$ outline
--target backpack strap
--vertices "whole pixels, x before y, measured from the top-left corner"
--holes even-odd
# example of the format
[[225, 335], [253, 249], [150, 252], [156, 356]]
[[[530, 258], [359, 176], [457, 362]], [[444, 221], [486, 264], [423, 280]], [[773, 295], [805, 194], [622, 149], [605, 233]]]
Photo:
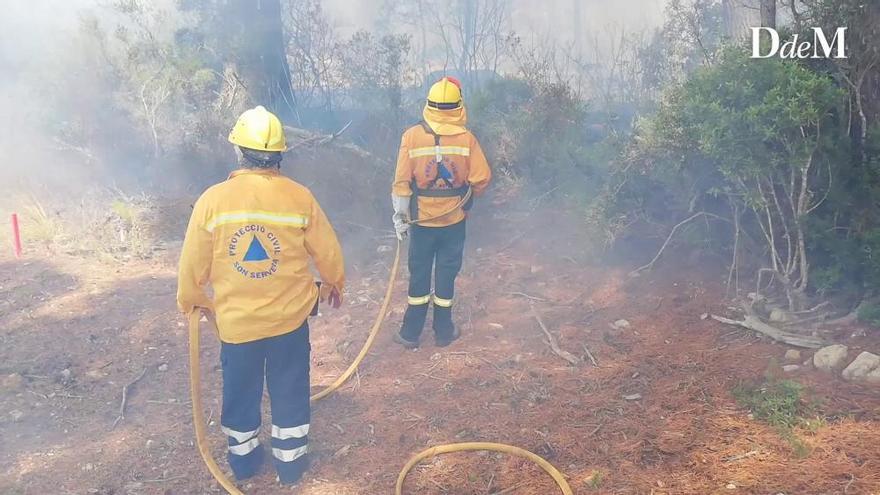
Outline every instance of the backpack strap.
[[[441, 177], [439, 167], [443, 166], [442, 164], [443, 156], [440, 150], [441, 142], [441, 136], [435, 132], [425, 120], [421, 120], [418, 124], [422, 127], [425, 132], [433, 136], [435, 148], [435, 159], [437, 166], [437, 174], [431, 184], [436, 184], [438, 180], [443, 180], [448, 187], [444, 189], [428, 188], [427, 189], [419, 188], [415, 179], [411, 180], [411, 188], [413, 196], [411, 203], [411, 218], [418, 219], [418, 199], [420, 196], [429, 197], [464, 197], [470, 188], [470, 184], [466, 184], [460, 187], [453, 187], [453, 185], [448, 179]], [[471, 200], [469, 204], [465, 206], [465, 210], [470, 209]]]

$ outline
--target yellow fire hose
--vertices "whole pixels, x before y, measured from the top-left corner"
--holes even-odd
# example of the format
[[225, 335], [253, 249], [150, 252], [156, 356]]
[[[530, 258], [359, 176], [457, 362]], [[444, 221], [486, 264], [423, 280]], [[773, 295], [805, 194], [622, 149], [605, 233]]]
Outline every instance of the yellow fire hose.
[[[210, 453], [205, 438], [205, 428], [202, 420], [203, 414], [200, 389], [199, 328], [201, 314], [198, 310], [189, 314], [190, 370], [190, 380], [193, 415], [193, 422], [199, 451], [210, 472], [226, 491], [232, 495], [244, 495], [219, 468]], [[310, 397], [310, 401], [316, 401], [327, 396], [344, 384], [356, 370], [359, 364], [365, 357], [372, 345], [384, 320], [390, 304], [393, 287], [393, 282], [396, 278], [399, 265], [401, 244], [398, 242], [395, 256], [385, 296], [378, 315], [359, 354], [345, 372], [341, 375], [330, 385], [318, 393]], [[207, 318], [216, 333], [217, 327], [212, 314]]]
[[[214, 460], [207, 445], [200, 389], [200, 311], [196, 310], [189, 314], [189, 342], [190, 388], [192, 403], [193, 421], [199, 452], [210, 472], [225, 490], [231, 495], [244, 495], [222, 471]], [[532, 460], [550, 474], [560, 487], [564, 495], [572, 495], [572, 491], [559, 471], [542, 458], [528, 451], [512, 446], [494, 443], [476, 442], [435, 446], [416, 455], [408, 462], [398, 477], [396, 494], [401, 495], [404, 481], [410, 470], [423, 459], [440, 454], [461, 451], [488, 450], [512, 454]], [[402, 243], [398, 242], [383, 302], [363, 347], [349, 367], [331, 384], [320, 392], [310, 397], [310, 401], [317, 401], [331, 394], [345, 383], [355, 372], [371, 347], [385, 319], [391, 299], [399, 265]], [[469, 189], [466, 194], [456, 206], [441, 214], [408, 222], [414, 224], [435, 220], [455, 211], [469, 201], [472, 193]], [[213, 329], [220, 336], [212, 314], [208, 314], [207, 318]]]
[[423, 460], [441, 454], [466, 451], [492, 451], [510, 454], [533, 461], [551, 476], [560, 488], [564, 495], [573, 495], [573, 492], [561, 473], [552, 465], [540, 456], [526, 450], [510, 445], [486, 442], [467, 442], [435, 446], [418, 453], [409, 460], [400, 473], [397, 480], [395, 491], [396, 495], [402, 495], [404, 482], [410, 470]]
[[206, 441], [204, 418], [201, 401], [200, 382], [200, 367], [199, 324], [201, 317], [200, 310], [189, 313], [189, 347], [190, 383], [193, 417], [193, 423], [195, 431], [198, 449], [202, 458], [213, 476], [230, 495], [244, 495], [220, 469], [212, 457]]

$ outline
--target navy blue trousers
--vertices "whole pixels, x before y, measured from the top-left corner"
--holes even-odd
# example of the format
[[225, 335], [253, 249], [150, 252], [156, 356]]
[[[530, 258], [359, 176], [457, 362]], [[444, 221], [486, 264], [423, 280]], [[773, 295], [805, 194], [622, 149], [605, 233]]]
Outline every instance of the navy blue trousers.
[[[408, 293], [408, 304], [400, 334], [405, 340], [418, 341], [423, 329], [426, 319], [429, 303], [433, 301], [434, 309], [433, 324], [435, 335], [440, 338], [448, 338], [454, 333], [454, 327], [452, 317], [452, 309], [456, 279], [462, 266], [466, 234], [466, 221], [443, 227], [427, 227], [415, 225], [410, 228], [408, 267], [410, 275]], [[432, 271], [434, 280], [434, 289], [432, 295]]]
[[299, 481], [308, 466], [308, 435], [310, 423], [310, 355], [309, 328], [307, 322], [294, 331], [278, 336], [240, 344], [221, 343], [221, 360], [223, 380], [222, 429], [227, 436], [229, 445], [228, 460], [236, 478], [240, 480], [256, 475], [264, 461], [264, 452], [259, 440], [261, 421], [261, 405], [264, 379], [267, 384], [270, 398], [272, 419], [271, 438], [272, 455], [280, 481], [287, 484]]

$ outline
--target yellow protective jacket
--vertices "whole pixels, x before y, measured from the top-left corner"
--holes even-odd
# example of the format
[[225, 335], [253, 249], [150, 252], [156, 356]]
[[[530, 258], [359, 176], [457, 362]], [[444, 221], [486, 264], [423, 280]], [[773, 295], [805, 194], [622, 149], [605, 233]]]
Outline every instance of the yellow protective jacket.
[[[318, 297], [318, 291], [310, 267], [310, 259], [314, 263], [323, 281], [322, 290], [326, 294], [334, 286], [341, 294], [344, 283], [344, 263], [341, 249], [333, 228], [316, 200], [307, 188], [273, 170], [242, 169], [233, 172], [227, 180], [206, 190], [195, 204], [187, 230], [180, 260], [177, 298], [179, 308], [186, 314], [198, 306], [213, 309], [216, 314], [221, 341], [232, 343], [243, 343], [283, 334], [299, 328], [307, 318]], [[213, 290], [213, 299], [209, 298], [205, 290], [208, 282]]]
[[[419, 189], [444, 188], [457, 188], [469, 184], [475, 196], [482, 194], [491, 180], [491, 170], [478, 141], [474, 135], [463, 127], [465, 117], [454, 123], [448, 118], [441, 122], [442, 117], [438, 118], [426, 109], [425, 115], [426, 121], [437, 134], [441, 134], [439, 151], [435, 145], [435, 135], [429, 131], [421, 124], [409, 128], [402, 136], [392, 190], [393, 195], [408, 197], [413, 195], [412, 187], [414, 182]], [[458, 196], [446, 197], [428, 197], [419, 195], [417, 202], [417, 211], [420, 218], [432, 217], [443, 213], [456, 205], [462, 198]], [[466, 213], [461, 207], [444, 216], [421, 224], [430, 227], [441, 227], [455, 224], [466, 218]], [[446, 170], [452, 177], [447, 180], [437, 181], [439, 174], [436, 157], [438, 150]]]

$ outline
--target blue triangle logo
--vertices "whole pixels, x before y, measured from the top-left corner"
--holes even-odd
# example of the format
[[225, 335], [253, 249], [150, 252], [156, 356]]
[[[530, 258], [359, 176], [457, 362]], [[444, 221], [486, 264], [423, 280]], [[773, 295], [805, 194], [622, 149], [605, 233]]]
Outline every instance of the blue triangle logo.
[[452, 180], [453, 178], [453, 174], [446, 168], [442, 162], [438, 164], [438, 176], [442, 179], [448, 180]]
[[252, 261], [254, 262], [259, 261], [264, 261], [270, 259], [266, 251], [260, 242], [254, 234], [251, 242], [249, 247], [243, 259], [243, 261], [247, 262]]

